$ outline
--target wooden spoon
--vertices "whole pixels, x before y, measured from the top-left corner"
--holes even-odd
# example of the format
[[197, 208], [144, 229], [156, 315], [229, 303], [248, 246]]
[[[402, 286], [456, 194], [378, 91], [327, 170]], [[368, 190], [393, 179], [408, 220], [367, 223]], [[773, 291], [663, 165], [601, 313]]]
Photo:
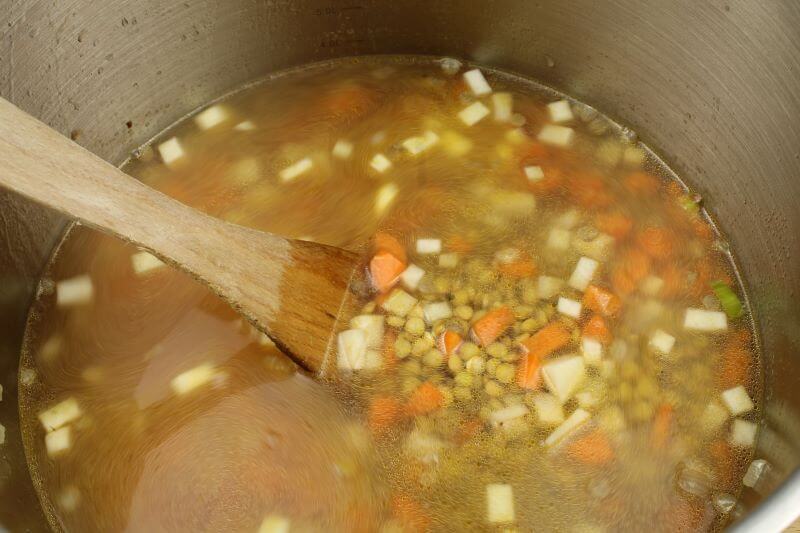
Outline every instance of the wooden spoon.
[[0, 97], [0, 185], [87, 224], [142, 247], [168, 263], [188, 273], [208, 286], [272, 339], [275, 343], [302, 367], [319, 375], [326, 374], [338, 318], [347, 315], [348, 287], [364, 287], [359, 255], [326, 245], [285, 238], [224, 222], [201, 213], [150, 188], [66, 138]]

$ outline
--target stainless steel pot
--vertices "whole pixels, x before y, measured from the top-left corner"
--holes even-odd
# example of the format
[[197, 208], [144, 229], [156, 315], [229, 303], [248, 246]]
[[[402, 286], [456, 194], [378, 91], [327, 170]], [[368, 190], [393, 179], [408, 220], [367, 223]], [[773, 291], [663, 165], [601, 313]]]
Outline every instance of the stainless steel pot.
[[[129, 152], [200, 104], [276, 69], [332, 57], [363, 54], [412, 53], [463, 57], [533, 77], [592, 104], [633, 129], [700, 193], [730, 240], [749, 288], [762, 335], [767, 393], [766, 422], [761, 431], [756, 456], [767, 460], [771, 474], [760, 489], [765, 499], [758, 504], [752, 490], [745, 502], [749, 511], [737, 528], [774, 532], [794, 521], [800, 509], [800, 389], [800, 59], [800, 4], [794, 0], [759, 2], [751, 0], [573, 0], [569, 2], [542, 0], [301, 0], [137, 0], [60, 0], [0, 0], [0, 94], [110, 161], [120, 163]], [[0, 457], [0, 498], [28, 510], [24, 517], [0, 515], [0, 524], [13, 529], [47, 529], [29, 478], [16, 423], [16, 370], [24, 320], [39, 272], [64, 226], [64, 220], [8, 194], [0, 192], [0, 380], [6, 392], [0, 407], [0, 420], [8, 429]]]

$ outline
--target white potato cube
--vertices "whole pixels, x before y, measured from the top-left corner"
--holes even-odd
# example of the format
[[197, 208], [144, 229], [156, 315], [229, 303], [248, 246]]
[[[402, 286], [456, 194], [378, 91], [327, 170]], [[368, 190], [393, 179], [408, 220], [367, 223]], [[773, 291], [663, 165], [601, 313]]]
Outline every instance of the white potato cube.
[[56, 287], [56, 299], [58, 307], [66, 307], [86, 304], [92, 301], [94, 292], [92, 280], [88, 275], [81, 275], [75, 277], [57, 282]]
[[345, 160], [350, 158], [353, 152], [354, 146], [352, 143], [347, 140], [343, 139], [339, 139], [334, 145], [331, 152], [334, 157], [341, 160]]
[[358, 329], [364, 331], [366, 338], [367, 347], [372, 348], [379, 348], [383, 345], [384, 325], [384, 315], [365, 314], [352, 317], [350, 324], [351, 328]]
[[464, 80], [473, 93], [477, 96], [487, 95], [493, 91], [481, 71], [478, 69], [473, 69], [465, 72], [463, 75]]
[[719, 430], [729, 417], [729, 413], [719, 402], [712, 400], [706, 407], [700, 419], [701, 428], [708, 434], [712, 434]]
[[452, 157], [462, 157], [468, 153], [473, 147], [473, 143], [471, 140], [457, 132], [451, 130], [444, 132], [441, 136], [441, 145], [445, 152]]
[[515, 521], [515, 516], [513, 490], [510, 484], [488, 484], [486, 488], [487, 514], [487, 521], [491, 523], [508, 523]]
[[416, 290], [421, 280], [425, 274], [425, 270], [414, 264], [410, 264], [403, 272], [400, 277], [401, 281], [405, 287], [411, 290]]
[[165, 266], [165, 263], [152, 254], [146, 251], [140, 251], [131, 256], [132, 267], [135, 274], [139, 276], [142, 276]]
[[234, 130], [241, 131], [252, 131], [256, 129], [256, 128], [255, 124], [251, 121], [250, 120], [246, 120], [239, 123], [235, 126], [234, 125]]
[[427, 150], [435, 145], [439, 142], [439, 137], [434, 131], [426, 131], [423, 135], [411, 137], [404, 140], [401, 144], [411, 155], [417, 155]]
[[158, 145], [158, 151], [164, 164], [168, 166], [171, 166], [185, 155], [184, 151], [178, 139], [173, 137]]
[[564, 282], [562, 279], [550, 276], [538, 276], [537, 283], [537, 296], [541, 299], [549, 299], [557, 295], [563, 286]]
[[569, 122], [574, 118], [570, 104], [567, 100], [560, 100], [548, 104], [547, 107], [550, 118], [551, 121], [557, 123]]
[[490, 114], [489, 108], [480, 102], [474, 102], [459, 112], [458, 115], [459, 119], [467, 126], [473, 126]]
[[398, 186], [395, 183], [389, 182], [380, 187], [376, 194], [375, 205], [375, 213], [381, 216], [393, 202], [398, 194], [399, 190]]
[[560, 424], [564, 421], [564, 411], [561, 403], [554, 395], [547, 393], [540, 392], [534, 394], [533, 399], [534, 409], [538, 419], [543, 425], [550, 426], [556, 426]]
[[379, 153], [374, 155], [369, 164], [376, 171], [380, 173], [386, 172], [392, 165], [391, 161], [382, 153]]
[[584, 336], [581, 340], [581, 351], [586, 365], [597, 366], [601, 363], [603, 355], [603, 347], [600, 341], [594, 338]]
[[513, 111], [513, 98], [510, 93], [502, 92], [492, 94], [492, 102], [494, 110], [494, 120], [498, 122], [510, 122]]
[[310, 157], [306, 157], [282, 170], [279, 174], [280, 180], [285, 183], [292, 181], [301, 175], [309, 171], [313, 168], [313, 162]]
[[544, 172], [540, 166], [533, 165], [529, 165], [524, 167], [524, 172], [527, 179], [531, 182], [536, 182], [542, 180], [544, 177]]
[[52, 431], [60, 428], [79, 418], [83, 414], [77, 401], [74, 397], [70, 397], [53, 406], [46, 410], [39, 413], [38, 417], [46, 431]]
[[351, 329], [340, 332], [337, 338], [337, 365], [342, 370], [360, 370], [364, 368], [366, 364], [367, 344], [367, 334], [363, 330], [357, 329]]
[[72, 437], [71, 429], [68, 425], [54, 431], [50, 432], [45, 435], [45, 443], [47, 452], [50, 457], [54, 457], [59, 455], [67, 450], [71, 447]]
[[422, 239], [417, 239], [416, 244], [416, 252], [421, 255], [437, 254], [441, 252], [442, 244], [440, 239], [424, 238]]
[[58, 494], [57, 499], [58, 506], [64, 511], [71, 512], [77, 509], [80, 502], [81, 496], [79, 489], [73, 485], [68, 485]]
[[447, 253], [439, 255], [439, 267], [444, 268], [450, 269], [454, 268], [458, 265], [459, 259], [458, 254], [454, 253]]
[[510, 421], [524, 416], [529, 413], [529, 409], [524, 404], [516, 404], [492, 412], [489, 416], [489, 422], [494, 426], [498, 426]]
[[554, 228], [549, 232], [546, 247], [556, 250], [566, 250], [570, 247], [571, 235], [569, 230], [561, 228]]
[[574, 138], [574, 130], [571, 128], [563, 126], [551, 125], [545, 125], [540, 131], [537, 138], [540, 142], [558, 147], [566, 147], [570, 145]]
[[395, 289], [383, 303], [382, 308], [390, 313], [398, 316], [405, 317], [417, 303], [418, 300], [401, 289]]
[[227, 111], [222, 107], [218, 105], [214, 105], [196, 115], [194, 119], [196, 123], [201, 130], [208, 130], [224, 122], [228, 117]]
[[722, 401], [733, 416], [735, 416], [749, 412], [753, 410], [754, 405], [744, 386], [740, 385], [721, 392]]
[[575, 319], [579, 318], [582, 310], [582, 306], [581, 302], [577, 301], [567, 298], [563, 297], [559, 297], [557, 304], [557, 311], [560, 313]]
[[657, 296], [663, 287], [665, 281], [661, 278], [653, 275], [647, 275], [642, 282], [640, 287], [643, 294], [650, 296]]
[[750, 448], [754, 446], [756, 438], [757, 429], [757, 425], [752, 422], [740, 419], [735, 419], [732, 424], [729, 441], [733, 446]]
[[275, 514], [271, 514], [264, 518], [259, 528], [258, 533], [289, 533], [290, 529], [290, 523], [289, 519], [283, 516]]
[[423, 309], [425, 320], [428, 324], [432, 324], [440, 320], [452, 317], [452, 311], [448, 302], [444, 301], [442, 302], [435, 302], [424, 305]]
[[175, 394], [182, 395], [186, 394], [200, 387], [209, 383], [217, 374], [214, 367], [211, 364], [205, 363], [181, 373], [174, 377], [170, 383], [172, 389]]
[[708, 332], [713, 332], [727, 330], [727, 318], [724, 312], [689, 308], [686, 312], [684, 320], [684, 329]]
[[743, 484], [748, 487], [754, 488], [767, 470], [769, 469], [769, 465], [765, 459], [756, 459], [751, 462], [743, 478]]
[[542, 377], [549, 390], [557, 399], [563, 403], [567, 401], [582, 383], [586, 375], [585, 368], [585, 364], [583, 358], [579, 356], [564, 356], [549, 360], [541, 368]]
[[649, 346], [659, 353], [666, 355], [672, 351], [676, 340], [673, 336], [658, 328], [651, 336], [649, 342]]
[[587, 257], [580, 257], [572, 274], [568, 281], [568, 285], [580, 291], [584, 291], [591, 282], [599, 266], [598, 261]]
[[588, 421], [591, 417], [590, 413], [581, 408], [577, 408], [574, 412], [545, 439], [544, 444], [549, 447], [556, 445], [579, 428]]

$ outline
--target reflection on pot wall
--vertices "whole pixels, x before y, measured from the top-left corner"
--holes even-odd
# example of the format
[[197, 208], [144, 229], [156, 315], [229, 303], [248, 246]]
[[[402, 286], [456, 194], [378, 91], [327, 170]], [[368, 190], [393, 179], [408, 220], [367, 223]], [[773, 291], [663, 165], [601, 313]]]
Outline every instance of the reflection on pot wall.
[[[730, 239], [747, 282], [762, 332], [769, 403], [758, 451], [774, 468], [762, 491], [768, 492], [800, 461], [800, 304], [800, 249], [795, 236], [800, 234], [800, 129], [795, 122], [800, 113], [800, 8], [790, 0], [768, 2], [623, 0], [563, 2], [512, 0], [486, 2], [358, 1], [243, 0], [182, 2], [157, 0], [101, 2], [0, 0], [0, 94], [110, 161], [120, 163], [129, 152], [197, 106], [275, 69], [331, 57], [379, 53], [418, 53], [464, 57], [531, 76], [586, 101], [635, 130], [645, 142], [661, 150], [663, 158], [700, 193]], [[0, 522], [8, 526], [46, 529], [31, 487], [8, 494], [26, 474], [19, 436], [15, 431], [16, 360], [26, 311], [36, 279], [64, 221], [2, 193], [0, 274], [2, 278], [2, 384], [6, 392], [0, 410], [7, 435], [0, 471], [2, 501], [13, 502], [17, 514], [0, 508]]]

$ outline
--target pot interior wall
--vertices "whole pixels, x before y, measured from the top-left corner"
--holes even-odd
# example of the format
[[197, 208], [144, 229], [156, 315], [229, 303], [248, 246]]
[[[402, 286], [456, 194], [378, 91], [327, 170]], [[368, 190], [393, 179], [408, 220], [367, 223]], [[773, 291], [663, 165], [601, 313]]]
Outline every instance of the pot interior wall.
[[[591, 104], [635, 130], [703, 197], [736, 250], [763, 336], [768, 396], [767, 421], [757, 454], [773, 463], [777, 478], [785, 478], [800, 461], [800, 251], [800, 178], [800, 31], [800, 6], [793, 1], [694, 0], [576, 0], [572, 2], [513, 0], [483, 2], [400, 0], [316, 0], [202, 0], [78, 1], [0, 0], [0, 94], [110, 161], [120, 163], [129, 152], [196, 107], [270, 71], [322, 59], [359, 54], [414, 53], [463, 57], [533, 77]], [[10, 479], [26, 475], [19, 436], [15, 431], [16, 364], [24, 319], [36, 278], [65, 221], [3, 193], [0, 262], [3, 334], [0, 382], [7, 391], [0, 412], [8, 429], [1, 476]], [[34, 491], [12, 495], [23, 507], [36, 507]], [[42, 517], [31, 511], [27, 526], [34, 530], [45, 527]], [[22, 526], [17, 517], [0, 516], [5, 527]]]

